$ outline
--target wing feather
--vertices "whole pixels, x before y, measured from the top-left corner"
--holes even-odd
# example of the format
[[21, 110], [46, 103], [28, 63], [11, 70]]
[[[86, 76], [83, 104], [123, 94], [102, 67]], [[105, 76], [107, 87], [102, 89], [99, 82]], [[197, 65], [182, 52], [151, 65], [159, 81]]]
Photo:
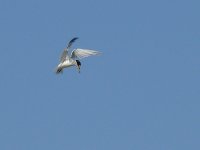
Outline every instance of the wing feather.
[[71, 40], [70, 41], [67, 46], [67, 48], [65, 48], [61, 55], [60, 60], [60, 62], [64, 62], [66, 59], [68, 52], [68, 51], [71, 46], [78, 38], [79, 37], [76, 37]]
[[60, 60], [60, 62], [64, 62], [67, 56], [68, 50], [65, 48], [61, 55]]
[[100, 53], [100, 52], [93, 50], [85, 49], [81, 49], [77, 48], [79, 49], [74, 49], [71, 54], [71, 58], [76, 58], [80, 59], [90, 56], [95, 55], [99, 55]]
[[69, 49], [74, 42], [79, 38], [77, 37], [76, 37], [71, 40], [70, 41], [67, 46], [67, 49]]

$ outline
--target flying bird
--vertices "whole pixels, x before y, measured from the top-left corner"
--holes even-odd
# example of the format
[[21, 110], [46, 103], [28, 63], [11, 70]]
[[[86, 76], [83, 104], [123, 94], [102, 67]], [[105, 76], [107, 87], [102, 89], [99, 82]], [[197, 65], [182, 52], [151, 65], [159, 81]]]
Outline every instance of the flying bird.
[[58, 73], [56, 74], [63, 73], [63, 69], [68, 67], [75, 66], [76, 66], [79, 73], [80, 73], [80, 69], [81, 65], [80, 59], [84, 58], [89, 56], [96, 55], [100, 54], [100, 52], [94, 50], [84, 49], [77, 48], [77, 49], [72, 50], [71, 55], [68, 54], [69, 50], [74, 42], [79, 38], [77, 37], [76, 37], [69, 41], [69, 44], [68, 42], [67, 46], [64, 50], [60, 58], [60, 62], [56, 68], [56, 73]]

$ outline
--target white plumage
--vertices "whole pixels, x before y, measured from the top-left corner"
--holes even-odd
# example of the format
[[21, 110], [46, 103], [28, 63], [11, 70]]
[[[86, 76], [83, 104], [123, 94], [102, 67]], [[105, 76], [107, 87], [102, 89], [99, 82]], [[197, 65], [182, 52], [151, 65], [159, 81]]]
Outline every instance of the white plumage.
[[58, 65], [56, 69], [56, 73], [59, 74], [57, 73], [62, 73], [64, 68], [70, 67], [72, 66], [76, 66], [78, 70], [79, 74], [80, 73], [80, 69], [81, 63], [79, 59], [81, 59], [89, 56], [96, 55], [100, 54], [100, 52], [93, 50], [85, 49], [81, 49], [79, 48], [75, 49], [72, 51], [70, 56], [69, 57], [68, 52], [73, 42], [75, 42], [78, 38], [76, 37], [74, 38], [68, 43], [67, 48], [65, 48], [62, 54], [60, 59], [60, 63]]
[[100, 54], [100, 52], [94, 50], [84, 49], [78, 49], [80, 48], [73, 50], [71, 54], [71, 58], [75, 58], [76, 60], [76, 58], [81, 59], [89, 56], [96, 55]]

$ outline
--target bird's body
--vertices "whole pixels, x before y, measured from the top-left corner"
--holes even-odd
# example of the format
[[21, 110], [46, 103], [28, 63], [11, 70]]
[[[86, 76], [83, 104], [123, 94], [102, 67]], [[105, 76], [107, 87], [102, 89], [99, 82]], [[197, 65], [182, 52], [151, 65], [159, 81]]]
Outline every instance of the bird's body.
[[72, 59], [68, 59], [58, 65], [58, 67], [62, 68], [66, 68], [71, 66], [76, 65], [76, 61]]
[[56, 73], [62, 73], [64, 68], [67, 68], [72, 66], [76, 66], [78, 70], [79, 74], [80, 73], [80, 69], [81, 63], [78, 59], [79, 59], [93, 55], [101, 54], [97, 51], [85, 49], [75, 49], [72, 51], [70, 56], [68, 55], [68, 51], [74, 41], [78, 39], [79, 38], [74, 38], [68, 43], [67, 48], [65, 48], [62, 54], [60, 59], [60, 63], [58, 65], [56, 69]]
[[72, 66], [76, 66], [76, 61], [72, 59], [69, 59], [65, 60], [65, 61], [58, 64], [56, 71], [56, 73], [58, 73], [62, 72], [64, 68], [67, 68]]

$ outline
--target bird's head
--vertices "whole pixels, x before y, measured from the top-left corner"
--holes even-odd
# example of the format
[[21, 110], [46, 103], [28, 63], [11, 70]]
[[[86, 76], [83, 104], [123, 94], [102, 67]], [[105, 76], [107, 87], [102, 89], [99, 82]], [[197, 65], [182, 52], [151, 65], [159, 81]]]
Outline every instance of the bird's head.
[[76, 60], [76, 64], [79, 74], [80, 72], [81, 62], [78, 60]]

